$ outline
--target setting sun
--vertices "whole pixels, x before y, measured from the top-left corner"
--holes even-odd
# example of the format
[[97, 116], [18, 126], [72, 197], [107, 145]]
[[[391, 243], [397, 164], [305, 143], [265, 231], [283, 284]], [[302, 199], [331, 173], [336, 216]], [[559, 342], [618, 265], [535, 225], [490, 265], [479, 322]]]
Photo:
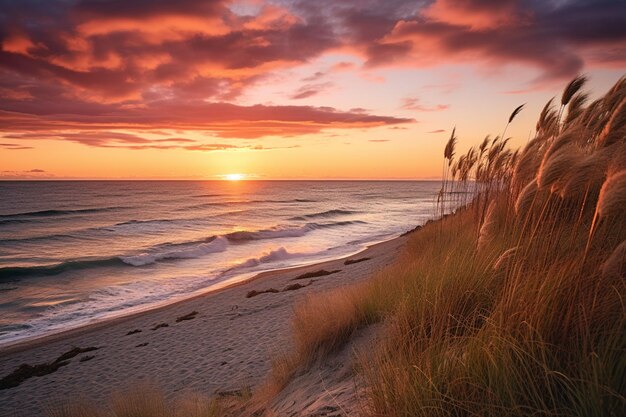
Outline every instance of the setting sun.
[[227, 174], [223, 176], [224, 179], [230, 181], [238, 181], [242, 180], [246, 178], [246, 176], [245, 174], [237, 173], [233, 173], [231, 174]]

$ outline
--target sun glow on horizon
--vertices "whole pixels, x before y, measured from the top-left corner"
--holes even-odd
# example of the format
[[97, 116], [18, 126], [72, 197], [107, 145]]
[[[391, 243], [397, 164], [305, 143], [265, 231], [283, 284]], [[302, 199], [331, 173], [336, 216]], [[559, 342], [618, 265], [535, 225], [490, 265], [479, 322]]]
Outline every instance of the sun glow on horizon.
[[229, 173], [231, 174], [227, 174], [223, 175], [223, 179], [229, 181], [240, 181], [246, 179], [246, 174], [238, 173]]

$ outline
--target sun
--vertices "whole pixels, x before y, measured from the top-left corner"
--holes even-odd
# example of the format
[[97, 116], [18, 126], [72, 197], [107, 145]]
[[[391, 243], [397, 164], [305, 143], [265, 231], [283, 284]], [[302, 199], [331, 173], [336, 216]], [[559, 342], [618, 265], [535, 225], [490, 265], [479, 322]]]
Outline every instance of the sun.
[[226, 180], [231, 181], [239, 181], [245, 179], [246, 175], [245, 174], [237, 173], [233, 173], [229, 174], [226, 174], [222, 177]]

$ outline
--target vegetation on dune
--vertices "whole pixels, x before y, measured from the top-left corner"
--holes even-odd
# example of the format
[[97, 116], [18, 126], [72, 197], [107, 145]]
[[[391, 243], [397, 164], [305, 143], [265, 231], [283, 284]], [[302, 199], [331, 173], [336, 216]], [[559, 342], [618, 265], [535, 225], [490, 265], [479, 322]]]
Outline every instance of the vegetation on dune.
[[[485, 138], [480, 145], [457, 157], [455, 128], [445, 149], [443, 170], [444, 182], [438, 200], [442, 214], [459, 205], [463, 208], [410, 234], [404, 251], [395, 262], [365, 282], [308, 296], [296, 307], [293, 322], [294, 350], [276, 359], [269, 380], [251, 399], [248, 390], [226, 400], [190, 397], [171, 403], [158, 390], [142, 388], [114, 397], [108, 413], [118, 417], [238, 415], [247, 404], [259, 416], [263, 402], [269, 402], [295, 375], [345, 345], [359, 328], [382, 321], [385, 336], [358, 360], [364, 381], [365, 412], [373, 416], [620, 416], [626, 414], [626, 279], [626, 78], [621, 78], [605, 96], [588, 104], [584, 77], [577, 77], [565, 89], [558, 109], [551, 99], [540, 114], [536, 136], [520, 151], [510, 151], [506, 137]], [[78, 401], [51, 411], [53, 417], [102, 416], [104, 411]], [[508, 119], [507, 127], [524, 106], [517, 107]], [[318, 271], [316, 277], [338, 272]]]
[[[520, 151], [509, 151], [506, 138], [486, 138], [479, 146], [456, 158], [456, 129], [445, 149], [444, 182], [439, 200], [443, 213], [447, 204], [469, 203], [464, 209], [411, 235], [405, 253], [391, 266], [364, 283], [308, 297], [296, 310], [294, 325], [295, 350], [275, 366], [274, 386], [279, 389], [298, 368], [303, 368], [341, 347], [359, 327], [383, 320], [386, 334], [383, 344], [363, 358], [361, 365], [366, 382], [366, 410], [374, 416], [453, 416], [480, 415], [619, 416], [626, 411], [625, 313], [626, 233], [626, 79], [622, 78], [605, 96], [587, 105], [587, 94], [581, 91], [587, 79], [578, 76], [565, 88], [558, 110], [551, 100], [541, 112], [535, 137]], [[520, 110], [519, 106], [509, 118], [509, 124]]]

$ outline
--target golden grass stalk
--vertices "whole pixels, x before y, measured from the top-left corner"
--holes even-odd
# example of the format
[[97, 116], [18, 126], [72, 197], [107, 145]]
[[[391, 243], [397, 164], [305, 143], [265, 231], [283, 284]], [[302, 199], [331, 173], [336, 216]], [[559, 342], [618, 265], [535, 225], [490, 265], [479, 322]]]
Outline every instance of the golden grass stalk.
[[456, 127], [454, 127], [450, 137], [447, 143], [446, 144], [444, 151], [444, 158], [448, 160], [448, 165], [450, 165], [455, 153], [455, 145], [456, 147], [457, 138], [455, 135]]
[[538, 186], [542, 189], [551, 187], [571, 173], [571, 169], [579, 162], [582, 157], [582, 154], [580, 150], [576, 145], [570, 144], [566, 144], [550, 155], [545, 156], [538, 172], [537, 181]]
[[[313, 309], [297, 320], [306, 324], [306, 319], [328, 321], [339, 314], [338, 328], [328, 327], [319, 334], [300, 323], [314, 338], [306, 342], [314, 352], [329, 352], [318, 343], [332, 347], [356, 326], [369, 322], [362, 312], [366, 304], [369, 317], [385, 318], [386, 333], [381, 346], [362, 364], [368, 381], [367, 396], [372, 416], [488, 415], [618, 415], [623, 406], [623, 341], [625, 288], [618, 278], [623, 274], [624, 243], [615, 248], [615, 240], [623, 242], [626, 148], [619, 140], [600, 148], [598, 129], [619, 132], [624, 123], [615, 115], [626, 88], [615, 87], [610, 94], [584, 109], [585, 95], [579, 92], [586, 78], [578, 76], [566, 89], [560, 102], [568, 107], [565, 132], [557, 137], [560, 117], [548, 102], [538, 121], [538, 134], [519, 155], [505, 148], [506, 142], [498, 137], [484, 142], [454, 161], [453, 177], [460, 180], [459, 187], [475, 173], [482, 196], [474, 200], [477, 210], [465, 210], [440, 223], [436, 235], [427, 226], [411, 237], [407, 254], [371, 287], [349, 302], [352, 307]], [[596, 206], [597, 219], [611, 219], [592, 242], [587, 235], [595, 227], [590, 208]], [[560, 198], [550, 198], [549, 192], [558, 192]], [[453, 156], [448, 148], [446, 160]]]
[[508, 249], [503, 252], [496, 260], [494, 264], [492, 269], [495, 271], [499, 271], [500, 270], [513, 259], [518, 249], [518, 246], [515, 246]]
[[598, 202], [596, 207], [598, 219], [601, 219], [611, 217], [620, 217], [624, 219], [626, 215], [626, 169], [622, 169], [622, 170], [608, 177], [602, 186], [599, 196]]
[[601, 269], [602, 276], [605, 278], [624, 278], [626, 275], [626, 240], [616, 247], [616, 248], [604, 263], [602, 264]]
[[495, 199], [490, 202], [487, 211], [487, 213], [479, 231], [479, 235], [477, 245], [478, 250], [485, 248], [488, 244], [492, 242], [498, 230], [497, 223], [497, 205]]
[[561, 99], [561, 104], [564, 106], [568, 105], [568, 104], [573, 97], [582, 87], [587, 81], [587, 77], [583, 75], [579, 75], [572, 80], [566, 87], [563, 92]]
[[588, 94], [579, 92], [574, 95], [572, 99], [569, 103], [567, 109], [567, 115], [565, 120], [565, 124], [568, 125], [572, 124], [574, 121], [582, 115], [584, 111], [584, 107], [588, 99]]
[[514, 109], [514, 110], [511, 114], [508, 120], [509, 125], [514, 119], [521, 111], [525, 106], [527, 104], [525, 103]]
[[582, 158], [572, 168], [571, 172], [559, 193], [562, 198], [572, 200], [580, 200], [590, 195], [597, 196], [606, 175], [607, 166], [609, 159], [607, 155], [602, 152], [595, 152]]
[[597, 141], [598, 146], [604, 147], [624, 141], [626, 137], [626, 97], [624, 97], [612, 114], [606, 125], [600, 135]]

